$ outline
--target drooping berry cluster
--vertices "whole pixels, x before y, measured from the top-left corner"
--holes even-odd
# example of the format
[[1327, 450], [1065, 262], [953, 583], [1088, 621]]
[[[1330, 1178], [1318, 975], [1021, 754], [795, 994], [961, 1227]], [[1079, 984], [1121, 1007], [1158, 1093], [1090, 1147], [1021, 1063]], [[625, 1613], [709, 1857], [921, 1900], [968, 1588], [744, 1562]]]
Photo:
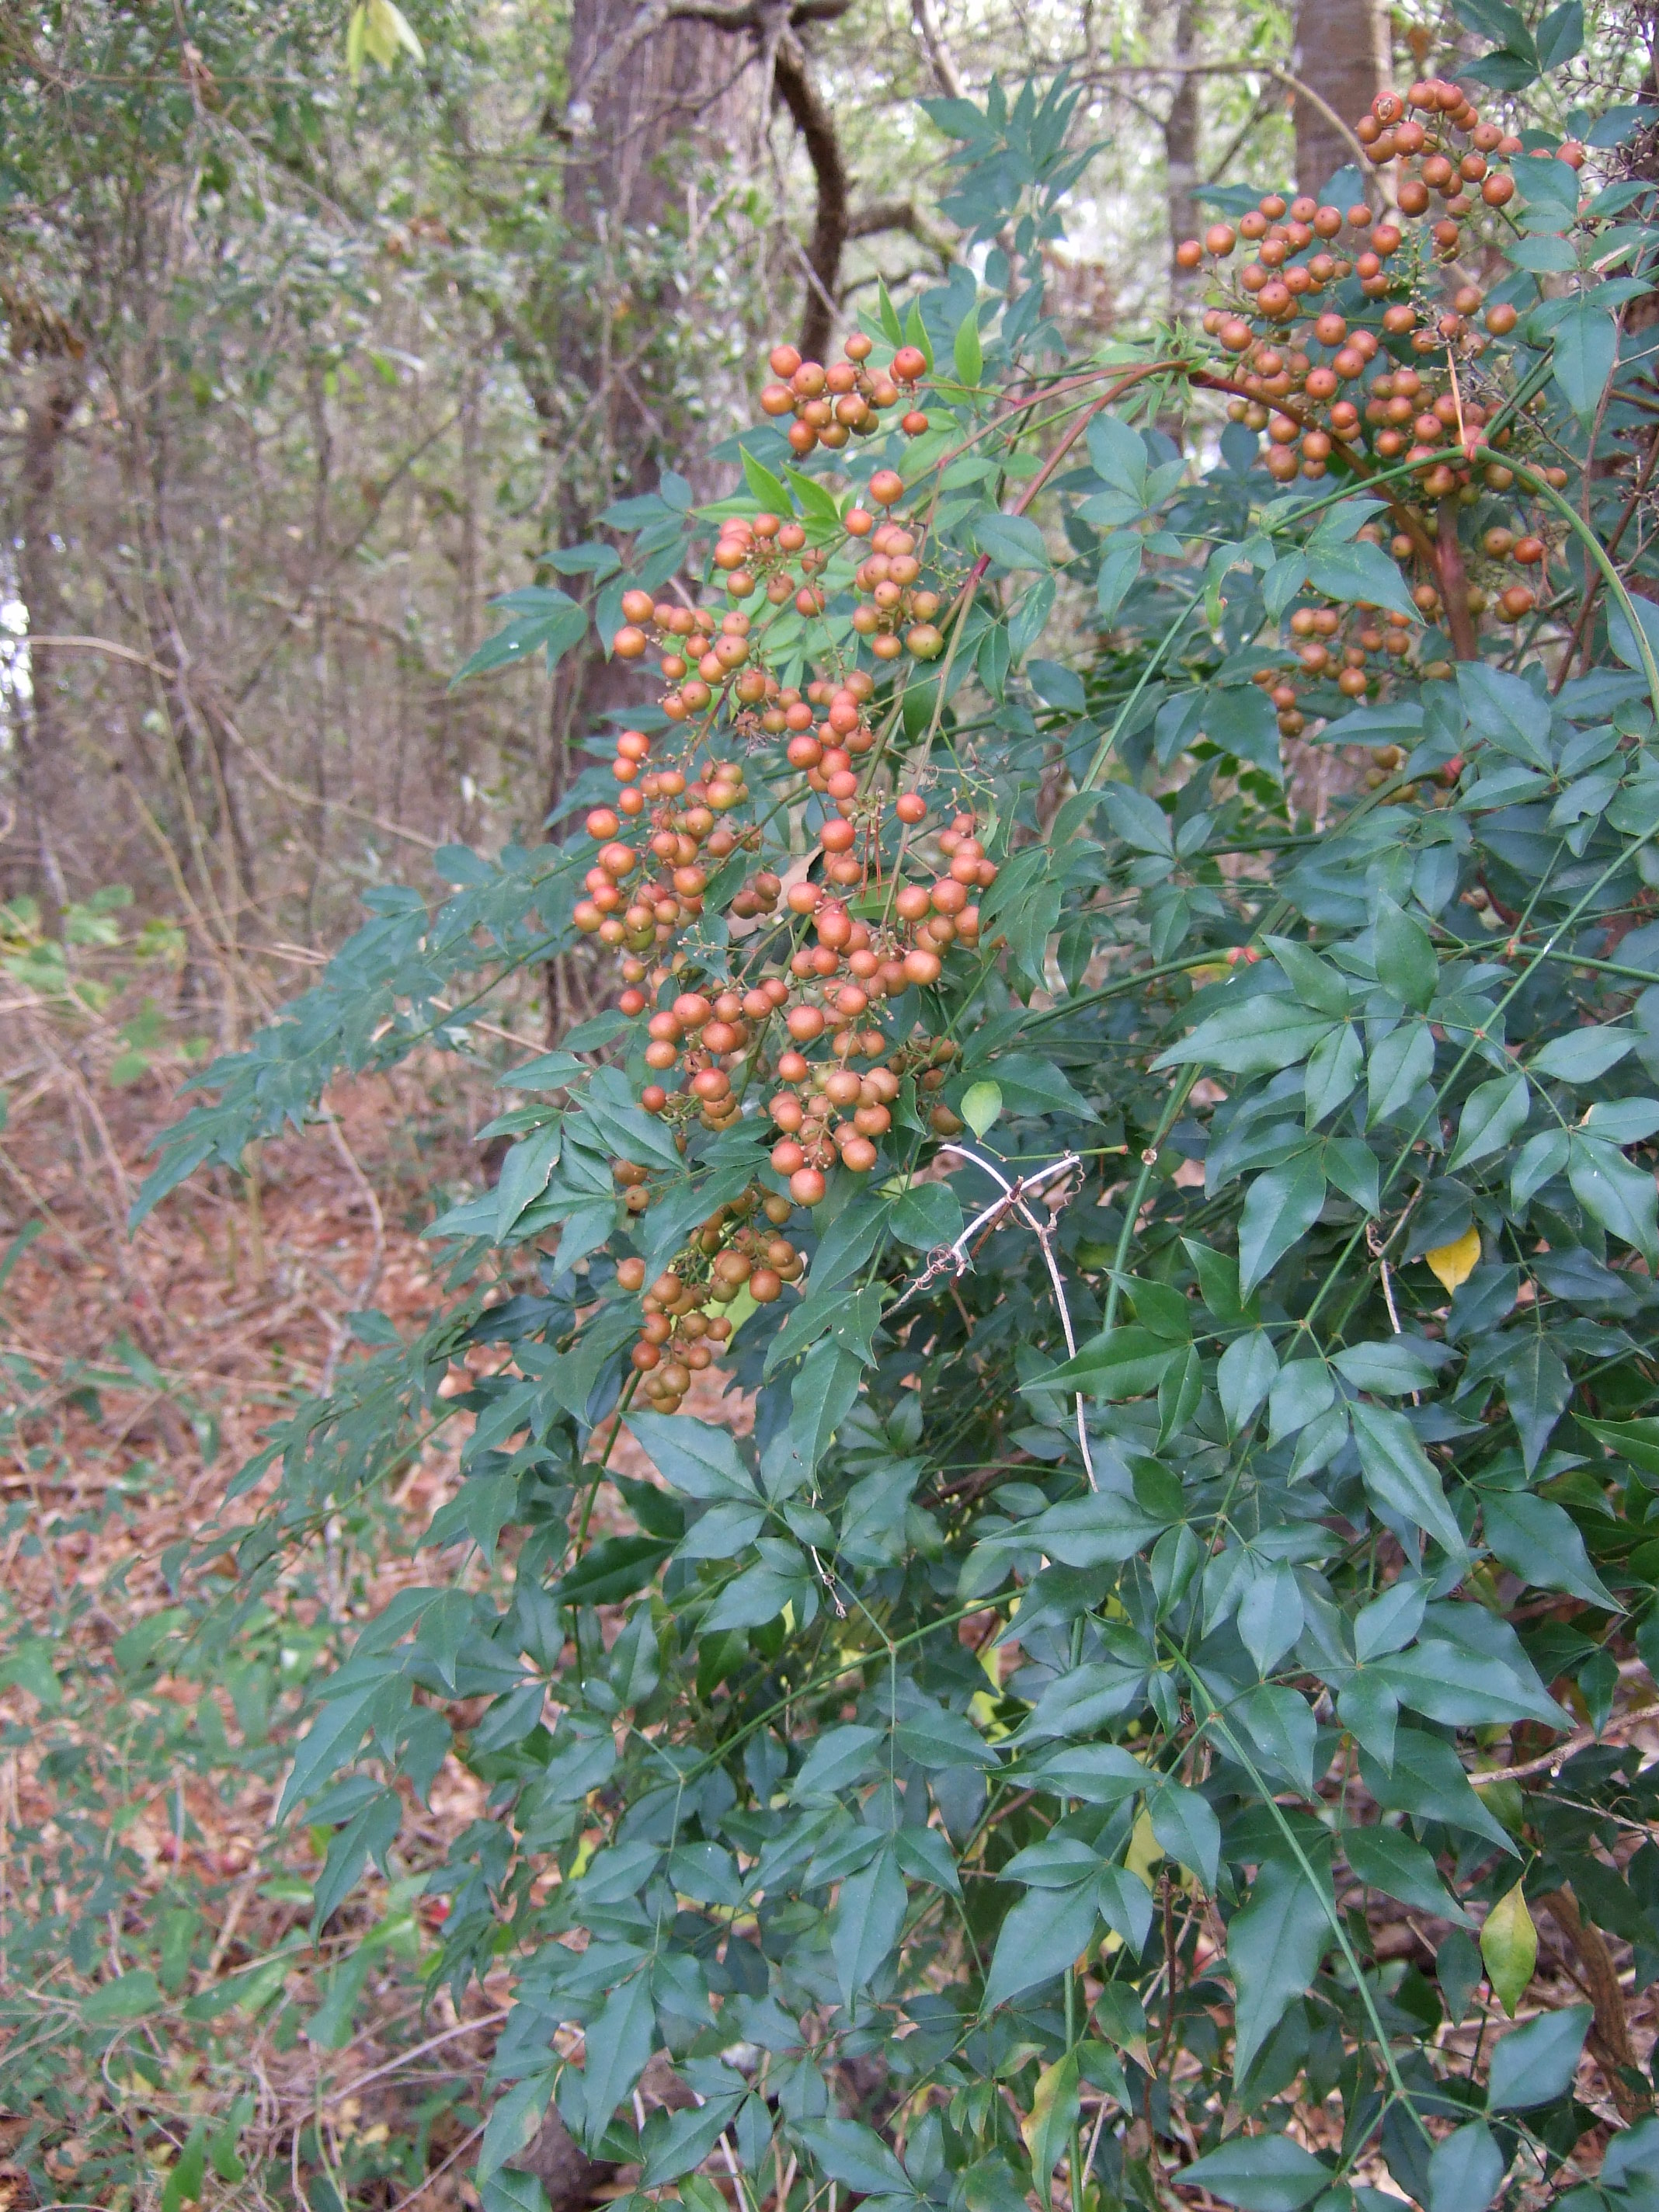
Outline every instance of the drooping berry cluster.
[[[1503, 569], [1547, 557], [1543, 532], [1519, 515], [1486, 526], [1473, 546], [1459, 544], [1457, 508], [1515, 489], [1515, 471], [1504, 462], [1471, 460], [1477, 443], [1526, 453], [1531, 443], [1528, 412], [1508, 407], [1502, 362], [1489, 349], [1516, 329], [1518, 309], [1507, 299], [1491, 301], [1459, 258], [1482, 247], [1474, 227], [1513, 198], [1517, 181], [1506, 163], [1522, 152], [1522, 142], [1482, 118], [1460, 86], [1430, 79], [1379, 96], [1357, 131], [1372, 164], [1389, 173], [1393, 206], [1381, 216], [1363, 202], [1343, 209], [1269, 192], [1235, 222], [1221, 222], [1176, 249], [1181, 267], [1209, 270], [1217, 287], [1202, 323], [1229, 358], [1202, 380], [1229, 392], [1231, 419], [1267, 438], [1261, 465], [1279, 482], [1322, 478], [1334, 465], [1358, 478], [1407, 467], [1383, 482], [1397, 523], [1388, 548], [1408, 573], [1413, 601], [1429, 620], [1447, 622], [1460, 652], [1468, 649], [1481, 617], [1511, 624], [1531, 618], [1541, 603], [1536, 585]], [[1414, 638], [1408, 620], [1361, 605], [1355, 618], [1334, 605], [1298, 607], [1291, 617], [1285, 668], [1257, 678], [1273, 694], [1285, 735], [1302, 731], [1299, 683], [1332, 678], [1348, 698], [1364, 698], [1381, 670], [1410, 653]], [[1344, 312], [1322, 296], [1349, 279], [1374, 309]], [[1555, 156], [1578, 167], [1583, 151], [1569, 143]], [[1425, 654], [1419, 674], [1449, 672], [1449, 665]], [[1559, 489], [1566, 471], [1547, 464], [1539, 472]]]
[[645, 1288], [647, 1271], [642, 1260], [629, 1256], [617, 1265], [618, 1285], [626, 1293], [641, 1293], [642, 1323], [631, 1358], [644, 1392], [657, 1411], [677, 1411], [695, 1373], [708, 1367], [732, 1331], [729, 1316], [704, 1310], [710, 1305], [729, 1305], [745, 1293], [756, 1304], [769, 1304], [780, 1297], [785, 1284], [799, 1279], [805, 1264], [800, 1252], [779, 1231], [793, 1210], [789, 1200], [753, 1184], [735, 1200], [715, 1209], [696, 1231], [674, 1264]]

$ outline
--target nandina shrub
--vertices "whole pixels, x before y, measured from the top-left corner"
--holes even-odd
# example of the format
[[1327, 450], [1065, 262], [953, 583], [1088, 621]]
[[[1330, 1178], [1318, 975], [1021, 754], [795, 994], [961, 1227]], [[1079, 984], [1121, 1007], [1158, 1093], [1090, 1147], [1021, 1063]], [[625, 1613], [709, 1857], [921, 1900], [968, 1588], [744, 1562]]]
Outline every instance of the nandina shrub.
[[[586, 937], [617, 1004], [501, 1079], [500, 1182], [433, 1225], [453, 1253], [455, 1307], [416, 1343], [365, 1317], [368, 1351], [244, 1474], [282, 1481], [240, 1556], [250, 1584], [449, 1418], [470, 1414], [459, 1493], [428, 1530], [433, 1579], [367, 1625], [298, 1755], [285, 1801], [331, 1835], [317, 1910], [343, 1898], [453, 1747], [490, 1792], [438, 1880], [451, 1984], [505, 1961], [516, 1986], [478, 2171], [490, 2207], [536, 2197], [514, 2164], [549, 2106], [647, 2197], [804, 2212], [842, 2190], [902, 2206], [1381, 2204], [1380, 2177], [1437, 2212], [1583, 2185], [1575, 2204], [1647, 2203], [1659, 2167], [1641, 2018], [1659, 1966], [1659, 1859], [1637, 1724], [1653, 1714], [1659, 1007], [1650, 343], [1639, 327], [1659, 231], [1628, 112], [1563, 145], [1437, 80], [1385, 97], [1358, 128], [1389, 198], [1352, 173], [1320, 200], [1247, 193], [1179, 258], [1206, 286], [1202, 324], [1076, 357], [1043, 313], [1042, 253], [1078, 165], [1067, 90], [933, 107], [962, 145], [953, 208], [984, 268], [872, 315], [828, 366], [778, 347], [731, 497], [702, 507], [674, 472], [554, 564], [586, 592], [521, 591], [468, 673], [599, 638], [647, 681], [542, 846], [443, 857], [460, 890], [440, 911], [383, 890], [367, 929], [170, 1138], [150, 1195], [314, 1102], [327, 1076], [437, 1042], [463, 1051], [495, 986]], [[467, 1546], [512, 1562], [511, 1602], [467, 1594], [453, 1567]], [[664, 2047], [693, 2098], [647, 2112], [637, 2084]], [[486, 1345], [499, 1364], [465, 1396], [439, 1395], [453, 1356]]]

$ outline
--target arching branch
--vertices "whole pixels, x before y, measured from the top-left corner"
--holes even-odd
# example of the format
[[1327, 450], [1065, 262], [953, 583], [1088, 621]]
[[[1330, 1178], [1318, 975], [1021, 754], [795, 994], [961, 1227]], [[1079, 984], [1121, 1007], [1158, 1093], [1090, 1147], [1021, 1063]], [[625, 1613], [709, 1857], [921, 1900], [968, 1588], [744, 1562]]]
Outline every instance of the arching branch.
[[954, 242], [949, 234], [929, 222], [912, 201], [871, 203], [849, 213], [846, 231], [848, 241], [890, 232], [903, 232], [937, 252], [949, 253]]
[[817, 183], [817, 206], [813, 235], [805, 254], [810, 278], [799, 343], [801, 353], [810, 359], [821, 359], [829, 344], [842, 254], [848, 233], [848, 178], [834, 119], [812, 82], [805, 52], [793, 33], [786, 30], [777, 44], [774, 70], [775, 86], [801, 134]]

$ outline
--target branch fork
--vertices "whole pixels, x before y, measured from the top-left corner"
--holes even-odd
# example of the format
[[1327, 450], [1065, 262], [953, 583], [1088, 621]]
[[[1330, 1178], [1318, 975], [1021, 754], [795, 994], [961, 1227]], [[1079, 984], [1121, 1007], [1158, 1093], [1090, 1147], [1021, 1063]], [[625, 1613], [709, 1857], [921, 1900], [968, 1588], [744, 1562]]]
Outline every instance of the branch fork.
[[[948, 1272], [954, 1283], [968, 1270], [983, 1239], [1012, 1214], [1016, 1214], [1037, 1238], [1052, 1281], [1069, 1357], [1075, 1357], [1077, 1345], [1064, 1282], [1054, 1251], [1054, 1217], [1042, 1218], [1032, 1210], [1030, 1200], [1082, 1163], [1080, 1156], [1072, 1152], [1030, 1176], [1011, 1182], [994, 1162], [972, 1149], [954, 1141], [941, 1146], [940, 1152], [952, 1153], [981, 1169], [999, 1185], [1002, 1194], [975, 1216], [952, 1243], [933, 1248], [925, 1267], [905, 1288], [887, 1315]], [[1074, 1395], [1078, 1437], [1084, 1465], [1091, 1490], [1098, 1487], [1088, 1437], [1082, 1393]]]

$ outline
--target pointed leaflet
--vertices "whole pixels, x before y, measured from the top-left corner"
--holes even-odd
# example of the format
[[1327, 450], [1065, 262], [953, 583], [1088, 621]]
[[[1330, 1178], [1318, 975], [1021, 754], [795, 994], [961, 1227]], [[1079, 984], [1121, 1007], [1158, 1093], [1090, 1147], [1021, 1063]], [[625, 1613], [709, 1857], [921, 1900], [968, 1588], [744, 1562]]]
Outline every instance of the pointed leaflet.
[[1613, 311], [1584, 295], [1572, 301], [1554, 326], [1553, 378], [1581, 424], [1588, 428], [1594, 422], [1603, 392], [1612, 377], [1618, 350], [1618, 323]]
[[[1219, 2203], [1240, 2208], [1240, 2212], [1298, 2212], [1329, 2191], [1334, 2178], [1332, 2170], [1285, 2133], [1271, 2133], [1254, 2137], [1237, 2136], [1179, 2172], [1182, 2184], [1201, 2186]], [[1329, 2200], [1334, 2206], [1344, 2201], [1334, 2191]]]
[[1218, 1364], [1216, 1388], [1231, 1435], [1237, 1437], [1269, 1394], [1279, 1370], [1278, 1357], [1267, 1332], [1257, 1329], [1237, 1338], [1227, 1347]]
[[802, 1462], [809, 1473], [817, 1467], [835, 1431], [855, 1402], [864, 1367], [856, 1354], [831, 1338], [823, 1339], [809, 1351], [795, 1378], [792, 1393], [791, 1436]]
[[986, 1984], [981, 2009], [988, 2012], [1004, 2002], [1060, 1975], [1068, 1968], [1091, 1942], [1097, 1919], [1096, 1881], [1092, 1876], [1065, 1890], [1034, 1889], [1005, 1917]]
[[1212, 1890], [1215, 1887], [1220, 1847], [1220, 1829], [1213, 1810], [1200, 1792], [1166, 1782], [1149, 1792], [1147, 1806], [1153, 1833], [1164, 1851], [1194, 1873]]
[[1166, 1049], [1152, 1064], [1153, 1070], [1198, 1061], [1234, 1074], [1273, 1073], [1302, 1060], [1335, 1024], [1330, 1018], [1304, 1007], [1286, 993], [1258, 994], [1228, 1005], [1200, 1023], [1187, 1038]]
[[1580, 1085], [1597, 1081], [1628, 1054], [1637, 1042], [1636, 1032], [1602, 1026], [1571, 1028], [1549, 1041], [1532, 1060], [1530, 1072], [1536, 1076]]
[[891, 2150], [871, 2128], [854, 2120], [836, 2117], [820, 2120], [793, 2120], [791, 2130], [822, 2171], [834, 2181], [862, 2196], [878, 2197], [886, 2203], [915, 2197], [913, 2186]]
[[1401, 1517], [1434, 1539], [1452, 1558], [1465, 1556], [1462, 1534], [1447, 1501], [1438, 1475], [1403, 1414], [1357, 1401], [1352, 1409], [1352, 1426], [1366, 1489], [1380, 1505]]
[[1474, 1923], [1442, 1881], [1431, 1853], [1400, 1830], [1381, 1826], [1342, 1830], [1339, 1841], [1358, 1880], [1389, 1896], [1419, 1910], [1468, 1926]]
[[1118, 1401], [1149, 1394], [1158, 1388], [1177, 1349], [1168, 1338], [1135, 1324], [1115, 1328], [1084, 1345], [1073, 1358], [1022, 1385], [1022, 1389], [1062, 1389]]
[[1462, 1236], [1444, 1245], [1430, 1248], [1423, 1253], [1424, 1261], [1448, 1293], [1454, 1293], [1467, 1281], [1480, 1261], [1482, 1249], [1480, 1230], [1473, 1222]]
[[1301, 942], [1271, 934], [1264, 939], [1302, 1003], [1318, 1012], [1339, 1019], [1346, 1015], [1350, 1002], [1350, 988], [1342, 973]]
[[1103, 1492], [1054, 1506], [1021, 1524], [1018, 1534], [1022, 1542], [1039, 1547], [1052, 1559], [1066, 1566], [1086, 1569], [1123, 1561], [1155, 1541], [1171, 1517], [1118, 1492]]
[[1449, 1170], [1455, 1170], [1504, 1150], [1524, 1125], [1529, 1107], [1529, 1088], [1525, 1076], [1518, 1073], [1480, 1085], [1471, 1092], [1462, 1109], [1457, 1137], [1448, 1162]]
[[279, 1807], [279, 1818], [354, 1755], [371, 1720], [371, 1708], [385, 1684], [378, 1679], [356, 1692], [326, 1701], [298, 1747]]
[[1261, 1675], [1266, 1676], [1302, 1633], [1304, 1614], [1301, 1589], [1292, 1567], [1284, 1561], [1263, 1564], [1254, 1574], [1237, 1607], [1238, 1632]]
[[742, 464], [747, 488], [762, 508], [776, 515], [782, 520], [789, 520], [793, 511], [788, 489], [783, 483], [758, 460], [744, 446], [742, 449]]
[[1525, 1900], [1523, 1882], [1518, 1881], [1493, 1904], [1480, 1930], [1480, 1944], [1490, 1984], [1509, 2016], [1512, 2018], [1532, 1979], [1536, 1966], [1539, 1948], [1536, 1929]]
[[674, 1486], [696, 1499], [756, 1501], [755, 1484], [739, 1458], [731, 1432], [690, 1418], [630, 1410], [626, 1419], [630, 1428], [662, 1474]]
[[1659, 1258], [1659, 1226], [1655, 1220], [1659, 1195], [1652, 1172], [1634, 1166], [1614, 1144], [1575, 1133], [1569, 1144], [1568, 1179], [1576, 1197], [1601, 1227], [1642, 1253], [1650, 1262]]
[[476, 2177], [481, 2186], [522, 2150], [538, 2130], [551, 2097], [556, 2077], [555, 2069], [546, 2068], [516, 2083], [495, 2105], [483, 2133]]
[[1346, 1023], [1322, 1039], [1308, 1060], [1304, 1085], [1306, 1124], [1310, 1130], [1339, 1109], [1357, 1086], [1364, 1063], [1364, 1047], [1358, 1027]]
[[1227, 1958], [1237, 1992], [1234, 2078], [1240, 2081], [1294, 2000], [1311, 1986], [1331, 1935], [1321, 1892], [1296, 1863], [1275, 1858], [1260, 1867], [1246, 1906], [1235, 1915], [1227, 1930]]
[[902, 1923], [908, 1893], [893, 1845], [884, 1847], [866, 1869], [843, 1881], [831, 1924], [830, 1942], [843, 2003], [850, 2008], [857, 1996], [863, 1992], [893, 1948]]
[[502, 1242], [523, 1212], [543, 1193], [559, 1156], [562, 1127], [558, 1121], [532, 1133], [509, 1152], [498, 1180], [495, 1241]]
[[1313, 1795], [1318, 1729], [1311, 1707], [1299, 1692], [1289, 1686], [1264, 1685], [1249, 1692], [1232, 1708], [1232, 1716], [1256, 1756], [1274, 1766], [1306, 1796]]
[[1389, 1033], [1371, 1049], [1368, 1069], [1367, 1127], [1400, 1114], [1433, 1072], [1435, 1042], [1427, 1023], [1408, 1021]]
[[1075, 2051], [1070, 2051], [1040, 2072], [1036, 2084], [1030, 2115], [1021, 2124], [1021, 2134], [1031, 2159], [1034, 2185], [1040, 2197], [1047, 2196], [1051, 2176], [1065, 2153], [1080, 2109], [1078, 2058]]
[[1472, 1788], [1452, 1742], [1416, 1729], [1401, 1726], [1396, 1733], [1392, 1765], [1384, 1769], [1362, 1743], [1361, 1778], [1382, 1809], [1406, 1812], [1417, 1820], [1433, 1819], [1474, 1833], [1515, 1856], [1516, 1846]]
[[983, 369], [983, 356], [979, 328], [977, 304], [970, 306], [957, 328], [953, 343], [953, 360], [957, 381], [969, 388], [978, 386]]
[[1484, 738], [1531, 767], [1547, 771], [1553, 766], [1548, 742], [1552, 715], [1549, 700], [1520, 677], [1479, 660], [1462, 663], [1457, 670], [1457, 683], [1464, 710], [1473, 728]]
[[1350, 1677], [1339, 1693], [1336, 1710], [1342, 1724], [1363, 1750], [1387, 1771], [1393, 1766], [1399, 1716], [1399, 1702], [1386, 1685], [1370, 1672], [1362, 1670]]
[[1324, 1203], [1327, 1188], [1321, 1153], [1312, 1149], [1255, 1178], [1246, 1197], [1238, 1230], [1241, 1288], [1247, 1296], [1316, 1221]]
[[1499, 1370], [1509, 1412], [1520, 1439], [1524, 1466], [1529, 1476], [1535, 1468], [1553, 1429], [1571, 1396], [1572, 1385], [1560, 1357], [1536, 1328], [1522, 1332], [1513, 1351], [1505, 1357]]
[[1483, 1511], [1486, 1544], [1500, 1561], [1536, 1588], [1564, 1589], [1591, 1604], [1616, 1612], [1618, 1605], [1590, 1565], [1580, 1531], [1562, 1506], [1527, 1492], [1485, 1492]]
[[1478, 2120], [1463, 2126], [1437, 2144], [1428, 2162], [1427, 2212], [1486, 2212], [1503, 2179], [1506, 2160], [1488, 2126]]
[[585, 2030], [584, 2108], [583, 2137], [591, 2151], [596, 2151], [617, 2106], [629, 2096], [651, 2055], [654, 2033], [654, 2016], [647, 1975], [641, 1970], [611, 1993], [599, 2015]]
[[1422, 1624], [1432, 1585], [1426, 1580], [1401, 1578], [1354, 1616], [1354, 1640], [1356, 1654], [1362, 1663], [1406, 1647], [1415, 1638]]
[[[723, 2130], [735, 2116], [742, 2101], [741, 2094], [708, 2098], [702, 2106], [671, 2112], [659, 2109], [648, 2117], [644, 2142], [646, 2162], [642, 2182], [647, 2189], [659, 2187], [694, 2171], [713, 2150]], [[493, 2212], [487, 2203], [483, 2212]]]
[[1579, 2056], [1593, 2016], [1591, 2007], [1584, 2004], [1548, 2013], [1507, 2033], [1497, 2045], [1491, 2063], [1488, 2102], [1492, 2112], [1528, 2109], [1555, 2101], [1571, 2087]]
[[1383, 988], [1412, 1009], [1425, 1011], [1433, 997], [1438, 978], [1438, 963], [1428, 932], [1416, 918], [1408, 915], [1392, 900], [1385, 896], [1380, 901], [1375, 927], [1375, 952], [1377, 978]]
[[353, 1888], [370, 1854], [384, 1869], [386, 1852], [398, 1833], [402, 1814], [402, 1805], [394, 1791], [384, 1790], [378, 1792], [330, 1842], [324, 1869], [313, 1892], [312, 1928], [313, 1942], [331, 1916]]
[[1097, 1899], [1100, 1913], [1112, 1930], [1139, 1958], [1143, 1953], [1152, 1921], [1152, 1899], [1143, 1880], [1126, 1867], [1113, 1865], [1102, 1869], [1097, 1886]]

